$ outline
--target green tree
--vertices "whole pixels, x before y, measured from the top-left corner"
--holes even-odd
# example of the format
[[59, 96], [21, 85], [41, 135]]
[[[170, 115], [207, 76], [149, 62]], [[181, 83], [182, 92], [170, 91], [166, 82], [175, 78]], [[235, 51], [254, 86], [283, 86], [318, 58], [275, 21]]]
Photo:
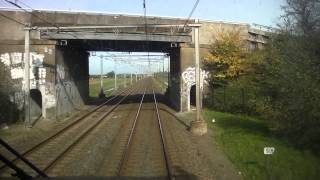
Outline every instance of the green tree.
[[231, 31], [219, 32], [215, 41], [211, 46], [209, 53], [204, 60], [204, 68], [210, 72], [210, 83], [225, 83], [226, 79], [235, 78], [242, 74], [245, 70], [244, 61], [247, 54], [245, 48], [245, 43], [243, 39], [240, 35], [240, 30], [233, 30]]
[[18, 111], [15, 104], [10, 101], [10, 94], [12, 94], [14, 92], [13, 85], [10, 75], [10, 70], [0, 61], [0, 108], [0, 124], [5, 123], [9, 123], [16, 120], [18, 113], [17, 114]]
[[257, 101], [257, 110], [267, 119], [273, 122], [279, 133], [285, 135], [302, 147], [308, 147], [316, 150], [320, 150], [320, 75], [320, 54], [319, 29], [318, 27], [320, 18], [319, 14], [320, 10], [319, 1], [315, 0], [287, 0], [288, 4], [284, 7], [285, 13], [283, 17], [285, 23], [281, 27], [280, 31], [276, 33], [262, 53], [261, 59], [254, 66], [253, 81], [259, 90], [259, 101]]

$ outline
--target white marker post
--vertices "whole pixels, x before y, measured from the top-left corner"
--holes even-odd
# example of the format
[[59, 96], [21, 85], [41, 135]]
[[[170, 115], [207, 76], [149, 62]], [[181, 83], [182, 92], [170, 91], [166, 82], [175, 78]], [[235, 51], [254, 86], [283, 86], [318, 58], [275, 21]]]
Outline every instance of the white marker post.
[[274, 153], [275, 152], [275, 148], [273, 147], [264, 147], [264, 153], [266, 160], [265, 160], [267, 172], [267, 179], [272, 179], [271, 176], [272, 172], [271, 174], [270, 163], [270, 159]]

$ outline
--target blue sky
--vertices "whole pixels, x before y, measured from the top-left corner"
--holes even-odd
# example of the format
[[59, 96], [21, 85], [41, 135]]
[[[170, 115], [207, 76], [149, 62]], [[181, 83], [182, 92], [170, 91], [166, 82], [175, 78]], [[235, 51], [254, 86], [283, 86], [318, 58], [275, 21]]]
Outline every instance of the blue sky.
[[[281, 6], [285, 4], [285, 0], [200, 0], [199, 4], [192, 17], [207, 20], [212, 20], [234, 22], [248, 23], [250, 24], [254, 23], [269, 26], [276, 26], [279, 17], [282, 13]], [[112, 13], [127, 14], [143, 15], [143, 8], [142, 4], [143, 0], [18, 0], [17, 3], [22, 2], [28, 5], [34, 9], [65, 10], [70, 11], [86, 11]], [[196, 0], [146, 0], [147, 15], [152, 16], [165, 16], [187, 18]], [[117, 67], [116, 71], [119, 73], [126, 72], [134, 72], [140, 70], [135, 66], [129, 65], [125, 63], [119, 63], [115, 66], [112, 61], [106, 59], [104, 71], [107, 72], [113, 70]], [[90, 74], [97, 74], [100, 70], [100, 61], [97, 55], [94, 57], [90, 58]], [[0, 7], [14, 7], [3, 0], [0, 0]], [[140, 67], [144, 67], [143, 62]]]
[[[254, 23], [271, 26], [274, 26], [278, 18], [281, 14], [281, 10], [280, 5], [284, 4], [285, 0], [200, 0], [197, 8], [193, 15], [193, 17], [210, 20], [219, 20], [248, 23]], [[143, 0], [20, 0], [35, 9], [71, 10], [74, 11], [94, 11], [115, 13], [136, 14], [143, 14], [142, 4]], [[147, 8], [147, 15], [169, 16], [182, 17], [187, 17], [195, 2], [195, 0], [146, 0]], [[4, 0], [0, 0], [0, 6], [10, 7]]]

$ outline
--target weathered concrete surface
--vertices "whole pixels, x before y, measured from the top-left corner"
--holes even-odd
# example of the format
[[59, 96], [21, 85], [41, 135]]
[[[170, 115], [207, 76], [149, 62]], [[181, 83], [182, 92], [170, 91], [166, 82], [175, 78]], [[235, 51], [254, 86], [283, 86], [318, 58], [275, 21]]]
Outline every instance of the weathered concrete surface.
[[[55, 62], [54, 49], [55, 45], [51, 41], [47, 41], [40, 44], [31, 41], [30, 58], [30, 90], [39, 90], [41, 94], [41, 103], [42, 104], [38, 106], [43, 108], [40, 112], [36, 105], [37, 105], [31, 97], [31, 112], [32, 118], [37, 117], [42, 114], [45, 117], [47, 117], [48, 107], [50, 107], [52, 103], [50, 102], [54, 100], [54, 96], [50, 96], [50, 92], [52, 85], [55, 81], [50, 81], [55, 78], [54, 70]], [[12, 97], [12, 101], [16, 103], [21, 111], [24, 103], [24, 94], [23, 90], [25, 84], [23, 80], [24, 74], [23, 68], [24, 56], [24, 45], [19, 42], [15, 42], [11, 41], [11, 43], [0, 41], [0, 61], [10, 68], [12, 81], [14, 85], [15, 93], [11, 95]]]
[[56, 47], [56, 75], [55, 86], [56, 104], [55, 108], [51, 111], [56, 113], [56, 116], [68, 114], [69, 113], [80, 108], [86, 100], [89, 92], [89, 75], [88, 58], [89, 54], [85, 51], [79, 49], [75, 49], [71, 50], [65, 47]]

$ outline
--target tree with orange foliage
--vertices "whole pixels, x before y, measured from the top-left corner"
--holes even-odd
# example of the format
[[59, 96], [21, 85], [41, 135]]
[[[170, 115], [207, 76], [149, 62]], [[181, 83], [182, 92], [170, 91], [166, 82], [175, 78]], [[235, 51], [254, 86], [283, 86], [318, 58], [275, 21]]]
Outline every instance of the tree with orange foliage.
[[234, 30], [230, 31], [218, 32], [215, 41], [211, 46], [210, 52], [205, 58], [203, 62], [206, 70], [210, 72], [210, 82], [213, 83], [213, 82], [217, 83], [222, 82], [229, 78], [236, 78], [244, 72], [246, 66], [244, 62], [246, 57], [247, 57], [247, 53], [244, 39], [241, 36], [239, 30]]

